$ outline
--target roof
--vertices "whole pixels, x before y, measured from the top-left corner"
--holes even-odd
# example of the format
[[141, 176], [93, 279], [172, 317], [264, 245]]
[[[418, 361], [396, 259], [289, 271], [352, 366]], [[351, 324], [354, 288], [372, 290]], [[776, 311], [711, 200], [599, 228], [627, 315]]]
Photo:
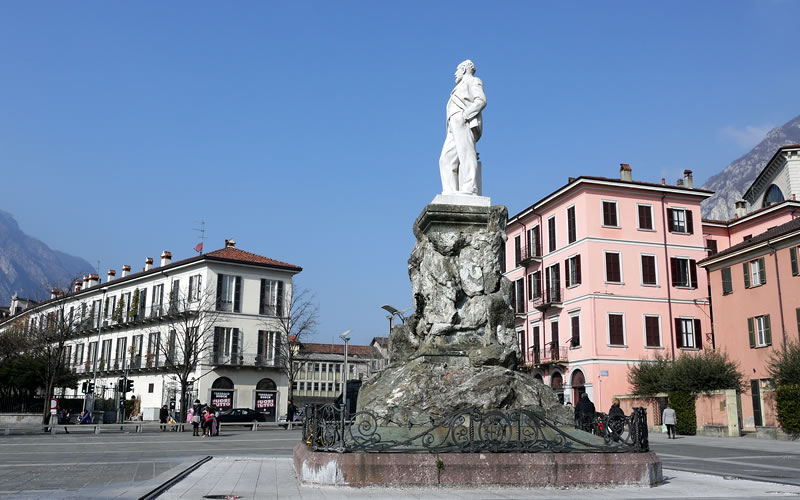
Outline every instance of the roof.
[[228, 247], [210, 252], [204, 255], [207, 258], [223, 260], [246, 263], [266, 265], [272, 267], [277, 267], [291, 270], [302, 271], [301, 267], [259, 255], [232, 247]]
[[373, 337], [372, 343], [376, 344], [384, 348], [388, 348], [389, 346], [389, 337]]
[[748, 240], [739, 243], [700, 261], [698, 264], [702, 264], [713, 260], [717, 260], [728, 255], [747, 248], [796, 231], [800, 231], [800, 216], [789, 222], [783, 224], [772, 228]]
[[509, 218], [508, 225], [512, 224], [518, 219], [530, 212], [535, 210], [539, 206], [547, 203], [552, 199], [564, 193], [570, 189], [582, 183], [608, 183], [628, 188], [637, 188], [649, 190], [672, 191], [681, 194], [699, 196], [706, 198], [712, 196], [714, 192], [709, 190], [698, 188], [691, 188], [684, 186], [671, 185], [641, 181], [628, 181], [617, 178], [613, 178], [597, 176], [582, 176], [575, 178], [570, 177], [568, 183], [557, 189], [521, 211], [517, 214]]
[[783, 208], [792, 206], [796, 209], [800, 207], [800, 201], [790, 199], [759, 208], [748, 213], [741, 217], [734, 217], [726, 220], [722, 220], [706, 218], [702, 218], [702, 223], [715, 225], [730, 226], [739, 224], [746, 221], [750, 221], [757, 217], [761, 216], [764, 212], [775, 211]]
[[762, 178], [766, 175], [768, 168], [779, 155], [784, 151], [788, 149], [795, 149], [800, 148], [800, 144], [788, 144], [790, 145], [785, 145], [778, 148], [769, 161], [767, 161], [758, 176], [756, 177], [742, 196], [742, 198], [746, 200], [750, 194], [754, 186], [760, 182]]
[[[299, 354], [331, 354], [344, 355], [344, 344], [305, 343], [300, 344]], [[373, 346], [365, 345], [356, 345], [348, 344], [348, 355], [374, 357], [380, 357], [380, 353]]]

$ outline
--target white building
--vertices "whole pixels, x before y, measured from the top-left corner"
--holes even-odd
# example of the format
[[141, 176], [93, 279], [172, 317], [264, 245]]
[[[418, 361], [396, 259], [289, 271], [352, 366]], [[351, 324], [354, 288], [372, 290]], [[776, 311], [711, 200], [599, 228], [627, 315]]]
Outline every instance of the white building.
[[[228, 240], [224, 248], [172, 263], [170, 252], [162, 252], [160, 266], [154, 267], [152, 258], [147, 258], [143, 271], [131, 274], [129, 265], [124, 266], [120, 277], [111, 269], [104, 284], [95, 273], [74, 284], [77, 291], [28, 308], [0, 323], [0, 330], [21, 320], [30, 325], [41, 325], [59, 309], [72, 318], [76, 333], [65, 346], [65, 361], [79, 376], [81, 381], [94, 381], [96, 366], [97, 388], [114, 387], [125, 374], [134, 384], [133, 394], [145, 420], [157, 419], [159, 408], [174, 398], [180, 400], [180, 384], [168, 367], [167, 357], [180, 364], [186, 318], [206, 318], [198, 331], [205, 332], [200, 360], [192, 376], [191, 401], [196, 397], [219, 407], [248, 407], [264, 412], [272, 421], [285, 412], [287, 397], [287, 377], [281, 365], [278, 344], [280, 340], [278, 317], [288, 313], [291, 300], [293, 276], [301, 271], [299, 267], [235, 248], [235, 242]], [[69, 389], [64, 396], [69, 397], [75, 394]]]

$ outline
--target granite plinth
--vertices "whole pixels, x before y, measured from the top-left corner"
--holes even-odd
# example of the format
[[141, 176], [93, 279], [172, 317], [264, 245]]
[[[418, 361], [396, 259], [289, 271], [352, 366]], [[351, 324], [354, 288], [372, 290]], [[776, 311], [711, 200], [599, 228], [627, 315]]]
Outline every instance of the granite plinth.
[[354, 487], [383, 486], [534, 486], [541, 487], [631, 485], [652, 486], [663, 481], [662, 465], [655, 453], [454, 453], [432, 454], [408, 453], [336, 453], [314, 452], [301, 442], [294, 449], [295, 472], [302, 483], [348, 486]]

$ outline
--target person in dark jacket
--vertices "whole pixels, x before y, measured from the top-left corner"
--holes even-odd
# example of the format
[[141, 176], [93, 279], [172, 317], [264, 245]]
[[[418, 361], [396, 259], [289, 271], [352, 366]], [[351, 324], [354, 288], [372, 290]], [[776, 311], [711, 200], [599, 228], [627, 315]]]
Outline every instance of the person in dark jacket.
[[620, 406], [620, 401], [617, 397], [612, 400], [612, 405], [609, 410], [608, 415], [608, 431], [614, 440], [618, 441], [624, 430], [625, 422], [625, 415]]
[[[167, 423], [169, 416], [169, 411], [167, 407], [167, 405], [163, 405], [159, 413], [159, 419], [161, 424], [167, 424]], [[167, 426], [165, 425], [161, 425], [160, 428], [162, 432], [166, 431], [167, 430]]]
[[576, 427], [587, 432], [592, 432], [594, 419], [596, 410], [594, 404], [591, 402], [587, 393], [583, 393], [580, 400], [575, 407], [575, 413]]
[[65, 431], [68, 435], [69, 432], [66, 426], [70, 424], [70, 415], [67, 409], [66, 408], [62, 408], [61, 413], [58, 414], [58, 423], [65, 426]]
[[295, 414], [296, 414], [297, 408], [292, 402], [291, 400], [288, 401], [287, 412], [287, 430], [288, 428], [289, 430], [290, 426], [289, 424], [293, 422]]
[[199, 399], [196, 399], [194, 403], [193, 410], [192, 426], [193, 428], [193, 436], [200, 436], [200, 427], [202, 416], [203, 405], [201, 403]]

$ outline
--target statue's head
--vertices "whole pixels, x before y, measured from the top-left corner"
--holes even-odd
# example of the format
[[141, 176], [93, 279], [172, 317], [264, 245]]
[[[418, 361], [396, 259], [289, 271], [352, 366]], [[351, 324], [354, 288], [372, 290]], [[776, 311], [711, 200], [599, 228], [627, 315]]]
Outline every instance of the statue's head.
[[471, 60], [467, 59], [459, 64], [455, 73], [456, 83], [460, 82], [464, 75], [468, 73], [472, 76], [475, 72], [475, 66]]

